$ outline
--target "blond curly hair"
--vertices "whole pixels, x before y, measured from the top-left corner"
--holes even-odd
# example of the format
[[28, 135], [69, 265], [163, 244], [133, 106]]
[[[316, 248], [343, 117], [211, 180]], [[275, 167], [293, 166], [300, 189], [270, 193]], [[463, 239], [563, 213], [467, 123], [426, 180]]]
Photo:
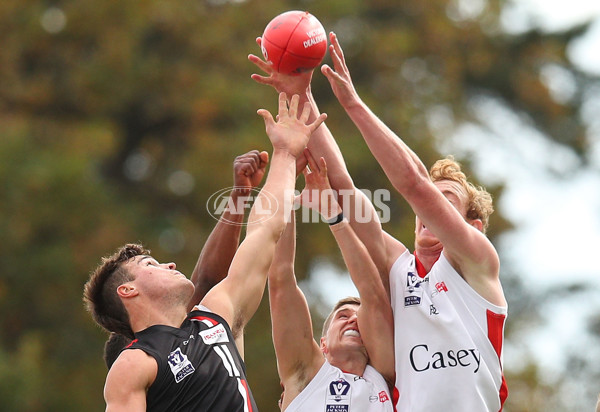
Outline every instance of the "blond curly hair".
[[464, 189], [468, 197], [466, 218], [470, 220], [480, 219], [483, 225], [482, 230], [485, 234], [489, 224], [489, 217], [494, 211], [491, 194], [482, 187], [477, 187], [468, 181], [466, 175], [461, 169], [461, 165], [455, 160], [453, 156], [446, 157], [446, 158], [436, 161], [430, 170], [430, 176], [433, 182], [444, 180], [454, 181], [460, 184]]

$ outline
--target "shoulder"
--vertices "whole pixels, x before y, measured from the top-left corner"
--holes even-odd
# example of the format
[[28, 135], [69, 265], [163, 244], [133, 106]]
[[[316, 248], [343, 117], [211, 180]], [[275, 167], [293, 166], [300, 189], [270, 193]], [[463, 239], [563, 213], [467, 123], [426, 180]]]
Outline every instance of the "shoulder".
[[154, 382], [158, 370], [158, 366], [154, 358], [139, 349], [129, 349], [123, 351], [112, 366], [106, 378], [105, 395], [107, 402], [115, 402], [120, 403], [120, 400], [126, 399], [130, 396], [137, 397], [137, 394], [144, 394], [144, 399], [147, 388]]
[[114, 363], [110, 370], [109, 374], [115, 371], [115, 373], [127, 375], [134, 374], [143, 374], [147, 373], [156, 375], [158, 367], [156, 360], [142, 349], [131, 348], [123, 351]]
[[390, 271], [394, 264], [398, 259], [401, 256], [408, 250], [405, 245], [388, 233], [384, 231], [384, 238], [385, 248], [387, 259], [386, 264], [388, 272]]

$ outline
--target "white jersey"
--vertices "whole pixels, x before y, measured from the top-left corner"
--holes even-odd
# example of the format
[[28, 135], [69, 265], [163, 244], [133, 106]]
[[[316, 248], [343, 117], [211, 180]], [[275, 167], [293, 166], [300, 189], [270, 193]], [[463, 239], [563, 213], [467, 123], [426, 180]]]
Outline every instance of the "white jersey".
[[368, 364], [362, 376], [346, 373], [325, 361], [319, 371], [299, 395], [290, 403], [284, 412], [393, 412], [393, 407], [388, 387], [383, 376]]
[[390, 273], [391, 302], [394, 313], [395, 338], [396, 386], [399, 397], [396, 410], [404, 412], [454, 412], [475, 412], [499, 412], [508, 393], [502, 371], [502, 346], [507, 308], [493, 305], [474, 291], [449, 263], [443, 254], [424, 278], [419, 277], [415, 268], [415, 257], [406, 251], [395, 262]]

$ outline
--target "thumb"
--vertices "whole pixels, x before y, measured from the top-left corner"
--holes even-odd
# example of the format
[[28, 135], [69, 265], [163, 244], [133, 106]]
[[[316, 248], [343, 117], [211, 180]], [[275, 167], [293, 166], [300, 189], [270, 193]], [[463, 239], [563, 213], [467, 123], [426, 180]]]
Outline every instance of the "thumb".
[[269, 111], [265, 109], [259, 109], [256, 113], [262, 117], [265, 123], [265, 126], [268, 127], [274, 124], [274, 120], [273, 117]]
[[259, 167], [261, 168], [266, 167], [269, 161], [269, 153], [265, 151], [261, 151], [259, 155], [260, 159], [260, 163]]

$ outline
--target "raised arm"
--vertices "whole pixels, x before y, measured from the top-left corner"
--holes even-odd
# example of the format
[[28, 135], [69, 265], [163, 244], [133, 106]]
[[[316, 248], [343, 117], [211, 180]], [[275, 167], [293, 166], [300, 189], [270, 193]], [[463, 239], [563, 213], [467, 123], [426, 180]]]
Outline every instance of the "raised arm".
[[[330, 228], [342, 253], [343, 258], [353, 282], [358, 290], [361, 300], [361, 304], [358, 311], [358, 325], [361, 337], [369, 356], [369, 363], [383, 375], [391, 388], [394, 384], [395, 378], [394, 364], [393, 317], [391, 306], [387, 302], [387, 294], [377, 269], [366, 247], [345, 218], [338, 222], [336, 218], [342, 210], [333, 195], [327, 176], [327, 167], [325, 159], [321, 157], [317, 163], [310, 152], [305, 150], [311, 172], [305, 172], [306, 186], [302, 194], [303, 204], [307, 204], [311, 207], [317, 206], [324, 219], [330, 222]], [[306, 199], [309, 193], [314, 199]]]
[[320, 116], [314, 123], [306, 124], [310, 107], [305, 107], [301, 114], [298, 113], [298, 96], [292, 97], [288, 106], [285, 94], [279, 96], [279, 112], [277, 123], [268, 111], [262, 109], [257, 112], [264, 118], [267, 134], [273, 146], [273, 152], [270, 169], [265, 184], [261, 190], [250, 212], [246, 237], [238, 249], [232, 263], [227, 277], [210, 291], [203, 300], [202, 304], [225, 318], [230, 325], [235, 336], [239, 335], [259, 305], [265, 286], [268, 270], [272, 262], [275, 246], [285, 227], [287, 218], [293, 206], [293, 193], [296, 174], [296, 162], [312, 133], [322, 122], [327, 115]]
[[268, 275], [268, 287], [273, 339], [277, 362], [278, 372], [285, 391], [282, 406], [282, 410], [303, 390], [316, 374], [324, 362], [324, 358], [318, 345], [314, 339], [311, 316], [305, 296], [297, 284], [294, 272], [295, 240], [295, 217], [293, 211], [290, 220], [276, 247], [275, 254]]
[[[496, 251], [484, 234], [466, 221], [432, 182], [425, 166], [415, 153], [392, 131], [380, 120], [360, 98], [354, 87], [341, 47], [335, 34], [330, 33], [330, 51], [335, 71], [327, 65], [323, 65], [321, 71], [328, 79], [334, 93], [342, 106], [360, 131], [372, 153], [382, 167], [388, 178], [395, 188], [406, 200], [428, 230], [432, 232], [444, 246], [444, 253], [458, 272], [483, 296], [498, 296], [498, 259]], [[490, 286], [497, 291], [490, 293]]]
[[[324, 157], [328, 165], [331, 187], [339, 194], [338, 198], [343, 200], [344, 213], [349, 220], [354, 230], [365, 244], [378, 268], [387, 288], [388, 268], [405, 249], [401, 243], [392, 238], [386, 243], [382, 231], [381, 225], [374, 206], [364, 193], [357, 189], [346, 166], [343, 156], [329, 128], [324, 122], [313, 134], [309, 142], [308, 147], [317, 158]], [[311, 91], [312, 71], [295, 76], [281, 74], [273, 70], [272, 66], [252, 53], [247, 58], [268, 75], [253, 74], [251, 78], [258, 83], [270, 86], [280, 92], [299, 94], [301, 101], [311, 103], [311, 118], [319, 116], [319, 109]], [[257, 42], [260, 47], [261, 39], [257, 37]]]
[[243, 225], [245, 208], [236, 208], [238, 201], [249, 195], [252, 189], [259, 185], [264, 175], [268, 161], [268, 153], [253, 150], [235, 158], [233, 165], [233, 174], [234, 186], [230, 195], [229, 204], [225, 209], [203, 247], [196, 265], [192, 274], [191, 279], [195, 286], [195, 292], [190, 302], [188, 310], [199, 303], [209, 290], [226, 276], [239, 244], [242, 225]]

